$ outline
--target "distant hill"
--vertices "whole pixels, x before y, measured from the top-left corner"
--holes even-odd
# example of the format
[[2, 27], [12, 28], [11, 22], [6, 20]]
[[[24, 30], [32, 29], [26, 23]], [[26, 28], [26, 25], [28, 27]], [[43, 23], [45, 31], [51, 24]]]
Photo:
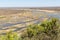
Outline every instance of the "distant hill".
[[60, 7], [0, 7], [0, 9], [16, 9], [14, 10], [19, 9], [43, 9], [54, 10], [60, 10]]
[[15, 14], [27, 11], [27, 12], [31, 10], [49, 10], [60, 11], [60, 7], [0, 7], [0, 15], [5, 14], [3, 15], [8, 14]]

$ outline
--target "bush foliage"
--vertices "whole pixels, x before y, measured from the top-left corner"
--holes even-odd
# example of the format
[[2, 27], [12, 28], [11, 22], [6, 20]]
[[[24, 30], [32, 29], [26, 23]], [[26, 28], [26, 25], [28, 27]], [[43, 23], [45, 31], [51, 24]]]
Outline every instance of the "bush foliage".
[[[57, 40], [58, 39], [58, 34], [59, 34], [59, 20], [55, 18], [53, 18], [42, 22], [42, 23], [39, 24], [33, 24], [33, 25], [30, 25], [27, 27], [27, 31], [26, 34], [22, 36], [23, 39], [29, 38], [30, 40]], [[27, 35], [26, 35], [27, 34]]]

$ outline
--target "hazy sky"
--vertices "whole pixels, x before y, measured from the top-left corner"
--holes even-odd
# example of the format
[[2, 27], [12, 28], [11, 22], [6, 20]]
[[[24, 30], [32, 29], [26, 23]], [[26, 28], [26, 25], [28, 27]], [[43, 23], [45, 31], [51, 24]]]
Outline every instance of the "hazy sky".
[[60, 6], [60, 0], [0, 0], [0, 7], [38, 7], [51, 6]]

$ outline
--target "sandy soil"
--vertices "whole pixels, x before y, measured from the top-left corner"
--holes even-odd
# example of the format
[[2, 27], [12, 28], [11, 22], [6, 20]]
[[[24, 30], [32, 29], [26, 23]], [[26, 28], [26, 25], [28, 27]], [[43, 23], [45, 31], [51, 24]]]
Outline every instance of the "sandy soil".
[[52, 13], [57, 11], [49, 10], [41, 10], [39, 11], [49, 12]]

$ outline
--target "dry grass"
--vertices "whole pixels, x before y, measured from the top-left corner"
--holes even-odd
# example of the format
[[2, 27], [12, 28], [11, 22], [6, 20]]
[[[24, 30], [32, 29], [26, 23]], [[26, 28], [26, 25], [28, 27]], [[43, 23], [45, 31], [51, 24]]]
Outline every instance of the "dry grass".
[[[0, 10], [0, 24], [10, 23], [14, 24], [18, 22], [25, 22], [30, 21], [36, 19], [38, 19], [43, 16], [43, 17], [47, 18], [47, 14], [41, 13], [36, 14], [38, 13], [34, 14], [33, 14], [32, 10]], [[0, 29], [7, 29], [5, 30], [0, 30], [0, 33], [6, 32], [10, 30], [16, 30], [14, 29], [19, 28], [25, 25], [35, 24], [34, 23], [34, 21], [31, 22], [30, 22], [23, 24], [18, 24], [7, 27], [7, 26], [3, 28]], [[44, 18], [40, 20], [40, 21], [44, 20]], [[2, 27], [1, 25], [0, 27]]]

